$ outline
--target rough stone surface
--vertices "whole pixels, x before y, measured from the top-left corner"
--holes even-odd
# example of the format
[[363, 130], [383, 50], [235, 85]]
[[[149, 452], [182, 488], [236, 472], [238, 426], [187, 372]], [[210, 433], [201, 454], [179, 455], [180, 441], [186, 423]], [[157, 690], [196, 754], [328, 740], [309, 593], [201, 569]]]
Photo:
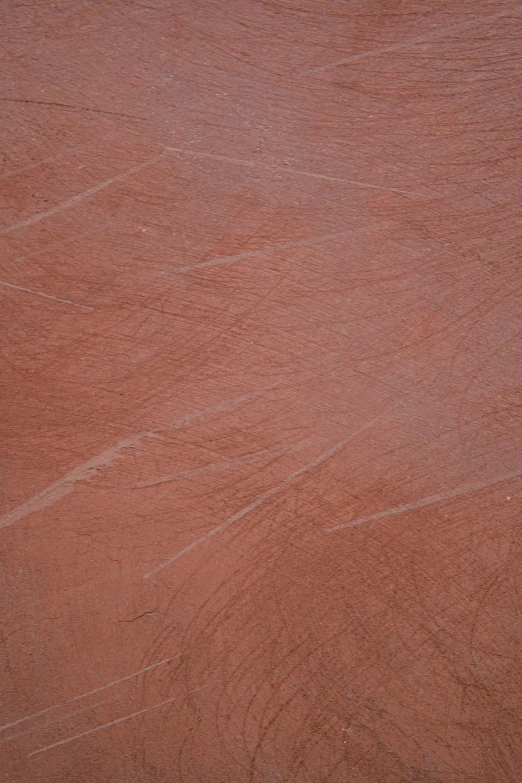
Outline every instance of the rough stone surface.
[[1, 177], [2, 413], [0, 781], [8, 783], [514, 783], [522, 781], [520, 494], [522, 478], [521, 239], [522, 7], [510, 1], [340, 0], [142, 0], [28, 2], [4, 0], [2, 85], [3, 171]]

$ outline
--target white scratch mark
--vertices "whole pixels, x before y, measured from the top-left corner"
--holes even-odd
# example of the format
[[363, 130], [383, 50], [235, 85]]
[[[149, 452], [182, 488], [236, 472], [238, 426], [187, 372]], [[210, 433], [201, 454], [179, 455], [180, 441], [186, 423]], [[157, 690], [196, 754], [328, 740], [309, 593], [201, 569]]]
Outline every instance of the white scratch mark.
[[382, 186], [373, 183], [351, 180], [323, 174], [296, 169], [289, 166], [284, 166], [268, 164], [258, 161], [253, 161], [240, 159], [182, 148], [166, 147], [165, 149], [171, 152], [184, 155], [191, 157], [210, 159], [221, 161], [254, 168], [262, 168], [274, 172], [281, 172], [294, 174], [329, 181], [338, 182], [364, 188], [375, 189], [407, 196], [416, 196], [425, 197], [426, 194]]
[[159, 274], [180, 274], [207, 267], [211, 267], [241, 260], [258, 257], [271, 252], [307, 246], [311, 246], [354, 234], [367, 229], [352, 229], [340, 232], [327, 234], [309, 239], [282, 243], [257, 250], [247, 251], [236, 254], [212, 259], [181, 267], [160, 272]]
[[362, 52], [343, 59], [320, 66], [312, 68], [302, 73], [304, 75], [321, 72], [339, 66], [355, 62], [377, 55], [398, 50], [413, 45], [420, 43], [429, 42], [454, 31], [477, 25], [484, 22], [489, 21], [508, 15], [519, 13], [522, 8], [518, 8], [500, 12], [487, 16], [455, 24], [439, 29], [432, 31], [420, 36], [411, 37], [395, 44], [375, 49]]
[[93, 477], [99, 469], [110, 465], [118, 458], [123, 450], [136, 445], [147, 436], [152, 436], [153, 432], [142, 432], [123, 440], [77, 467], [22, 504], [0, 518], [0, 528], [6, 527], [22, 520], [32, 513], [43, 510], [54, 504], [72, 492], [76, 483], [85, 481]]
[[147, 713], [160, 708], [176, 700], [177, 697], [172, 697], [158, 704], [143, 709], [95, 728], [68, 738], [30, 753], [27, 757], [28, 759], [36, 755], [40, 754], [82, 738], [122, 723], [140, 715]]
[[183, 556], [196, 548], [249, 514], [285, 488], [297, 478], [307, 473], [340, 451], [354, 438], [374, 425], [380, 416], [359, 428], [348, 437], [340, 441], [332, 447], [324, 452], [312, 461], [287, 477], [283, 482], [268, 490], [250, 504], [220, 524], [173, 556], [143, 576], [144, 580], [154, 575]]
[[0, 727], [0, 732], [6, 731], [8, 729], [27, 721], [35, 719], [44, 715], [51, 711], [52, 711], [63, 705], [53, 705], [42, 710], [14, 721], [6, 724]]
[[179, 429], [191, 424], [196, 421], [209, 415], [226, 412], [245, 402], [248, 402], [260, 396], [265, 392], [275, 387], [278, 384], [274, 383], [259, 390], [223, 401], [215, 405], [197, 412], [189, 414], [182, 418], [168, 425], [152, 430], [153, 433], [159, 433]]
[[283, 455], [304, 448], [312, 442], [309, 440], [303, 440], [298, 443], [283, 447], [277, 447], [262, 450], [253, 454], [248, 454], [241, 457], [220, 461], [197, 468], [161, 477], [153, 480], [145, 481], [126, 487], [119, 487], [109, 490], [109, 492], [127, 490], [133, 490], [152, 487], [197, 476], [204, 473], [221, 469], [234, 468], [239, 465], [257, 462], [265, 458], [279, 455]]
[[67, 720], [84, 714], [106, 704], [110, 704], [118, 699], [112, 699], [108, 701], [99, 702], [72, 713], [69, 713], [43, 725], [34, 727], [10, 736], [0, 739], [0, 744], [5, 744], [20, 738], [40, 731], [44, 731]]
[[6, 527], [22, 520], [30, 514], [44, 510], [57, 502], [72, 492], [77, 483], [89, 480], [101, 469], [109, 466], [120, 457], [122, 450], [138, 445], [144, 438], [155, 437], [159, 433], [184, 427], [201, 418], [218, 413], [222, 413], [244, 402], [250, 401], [277, 384], [273, 385], [260, 391], [233, 398], [197, 412], [188, 415], [168, 425], [148, 431], [141, 432], [124, 439], [77, 467], [54, 482], [46, 488], [9, 512], [0, 517], [0, 529]]
[[80, 308], [93, 311], [95, 309], [93, 307], [84, 305], [71, 300], [63, 299], [24, 287], [12, 284], [4, 281], [0, 281], [0, 285], [6, 287], [35, 295], [55, 301], [62, 303], [71, 305]]
[[211, 683], [203, 686], [202, 686], [190, 691], [188, 695], [195, 693], [208, 688], [219, 683], [221, 681], [215, 681]]
[[184, 653], [177, 653], [177, 654], [140, 670], [124, 677], [83, 694], [72, 699], [63, 704], [69, 704], [91, 696], [112, 687], [135, 678], [145, 673], [153, 670], [183, 656]]
[[113, 177], [73, 197], [16, 224], [0, 230], [0, 234], [5, 234], [33, 224], [62, 211], [92, 196], [105, 189], [111, 185], [124, 179], [144, 168], [151, 165], [158, 160], [165, 156], [165, 151], [155, 156], [140, 164], [130, 168], [120, 174]]
[[349, 528], [356, 527], [365, 523], [392, 516], [403, 513], [408, 511], [442, 502], [452, 498], [478, 492], [489, 487], [518, 477], [522, 475], [522, 470], [521, 470], [475, 484], [462, 486], [452, 490], [407, 504], [383, 511], [376, 514], [336, 526], [325, 530], [326, 534]]
[[49, 712], [73, 703], [101, 692], [107, 689], [137, 677], [142, 674], [155, 669], [182, 656], [183, 652], [151, 665], [122, 678], [75, 697], [62, 703], [51, 706], [33, 714], [24, 717], [0, 727], [0, 731], [4, 731], [10, 728], [20, 724], [39, 717]]

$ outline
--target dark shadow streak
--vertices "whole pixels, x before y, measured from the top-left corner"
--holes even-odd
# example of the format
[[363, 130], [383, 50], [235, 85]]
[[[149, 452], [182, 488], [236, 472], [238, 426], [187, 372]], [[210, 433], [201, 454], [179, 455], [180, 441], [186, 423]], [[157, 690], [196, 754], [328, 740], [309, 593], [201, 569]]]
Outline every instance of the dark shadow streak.
[[128, 114], [86, 107], [81, 107], [57, 102], [53, 102], [25, 99], [0, 98], [0, 101], [4, 102], [19, 103], [33, 105], [38, 105], [63, 109], [68, 109], [81, 112], [88, 112], [121, 117], [144, 121], [148, 118]]

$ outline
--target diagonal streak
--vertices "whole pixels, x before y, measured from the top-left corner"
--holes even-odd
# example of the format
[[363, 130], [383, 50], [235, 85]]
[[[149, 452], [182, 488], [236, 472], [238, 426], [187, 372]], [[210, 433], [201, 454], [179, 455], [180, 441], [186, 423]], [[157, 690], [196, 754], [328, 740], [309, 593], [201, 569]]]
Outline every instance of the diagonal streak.
[[136, 446], [145, 439], [155, 437], [160, 433], [183, 428], [202, 418], [211, 415], [225, 412], [243, 403], [251, 400], [259, 396], [266, 388], [261, 391], [239, 396], [219, 403], [210, 407], [190, 414], [165, 426], [147, 431], [143, 431], [124, 439], [78, 466], [20, 505], [0, 517], [0, 529], [11, 525], [24, 519], [30, 514], [44, 510], [62, 499], [73, 491], [77, 483], [87, 481], [96, 475], [99, 470], [107, 467], [120, 458], [124, 450]]
[[4, 731], [20, 724], [41, 716], [59, 708], [99, 693], [107, 689], [135, 678], [142, 674], [153, 670], [182, 656], [184, 653], [179, 653], [171, 657], [158, 662], [131, 674], [106, 684], [102, 686], [68, 700], [60, 704], [53, 705], [33, 714], [24, 717], [0, 727], [0, 731]]
[[4, 281], [0, 281], [0, 286], [2, 286], [21, 291], [62, 303], [71, 305], [80, 308], [92, 311], [94, 308], [90, 306], [84, 305], [74, 301], [60, 298], [24, 287], [9, 283]]
[[461, 486], [446, 492], [424, 498], [414, 502], [393, 508], [365, 517], [330, 528], [325, 530], [326, 533], [330, 533], [345, 529], [356, 527], [369, 522], [404, 513], [408, 511], [442, 502], [452, 498], [477, 492], [481, 490], [522, 476], [522, 469], [514, 472], [490, 479], [477, 484]]
[[53, 744], [39, 749], [28, 754], [27, 758], [30, 758], [41, 753], [48, 751], [57, 747], [61, 746], [111, 727], [120, 724], [140, 715], [147, 713], [153, 710], [158, 709], [174, 701], [178, 697], [172, 697], [158, 704], [143, 709], [92, 729], [65, 739]]
[[92, 196], [105, 189], [111, 185], [126, 178], [166, 156], [166, 152], [163, 152], [107, 180], [102, 182], [87, 190], [50, 208], [20, 222], [0, 230], [0, 234], [5, 234], [33, 224], [62, 211]]
[[223, 522], [167, 560], [143, 576], [144, 580], [154, 575], [211, 538], [223, 531], [258, 508], [268, 500], [284, 489], [296, 479], [324, 462], [339, 452], [354, 438], [374, 425], [380, 416], [359, 428], [348, 437], [340, 441], [320, 455], [315, 459], [295, 472], [291, 474], [278, 485], [268, 490], [250, 504]]
[[237, 158], [183, 148], [171, 147], [164, 148], [170, 152], [191, 157], [215, 160], [251, 168], [258, 168], [267, 170], [274, 173], [285, 172], [283, 173], [313, 178], [326, 181], [337, 182], [363, 188], [373, 189], [382, 191], [396, 193], [408, 197], [415, 196], [426, 197], [425, 193], [404, 190], [396, 188], [383, 186], [372, 183], [356, 180], [354, 180], [293, 168], [289, 166], [284, 166]]
[[428, 43], [455, 31], [469, 27], [476, 26], [481, 23], [495, 20], [495, 19], [519, 13], [522, 11], [522, 6], [517, 8], [501, 11], [497, 13], [483, 17], [461, 22], [442, 28], [434, 30], [423, 35], [411, 37], [397, 43], [375, 49], [364, 51], [346, 58], [309, 69], [301, 74], [304, 75], [319, 73], [340, 66], [348, 64], [377, 55], [395, 51], [410, 46], [420, 43]]
[[251, 258], [255, 258], [270, 253], [277, 251], [321, 244], [329, 241], [353, 235], [359, 232], [376, 228], [380, 228], [383, 226], [379, 225], [370, 227], [367, 229], [362, 228], [360, 229], [355, 228], [334, 233], [325, 234], [307, 239], [281, 243], [263, 248], [215, 258], [168, 270], [158, 273], [162, 275], [167, 274], [181, 274], [202, 268], [211, 267]]

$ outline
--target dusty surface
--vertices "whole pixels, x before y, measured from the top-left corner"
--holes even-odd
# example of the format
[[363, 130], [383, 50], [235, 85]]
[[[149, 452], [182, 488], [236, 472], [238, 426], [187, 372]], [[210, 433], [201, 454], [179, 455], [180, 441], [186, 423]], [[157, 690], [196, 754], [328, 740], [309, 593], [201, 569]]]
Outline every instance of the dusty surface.
[[214, 0], [5, 2], [1, 103], [4, 129], [2, 190], [3, 458], [0, 780], [12, 783], [518, 783], [522, 780], [520, 575], [521, 405], [521, 7], [511, 2]]

